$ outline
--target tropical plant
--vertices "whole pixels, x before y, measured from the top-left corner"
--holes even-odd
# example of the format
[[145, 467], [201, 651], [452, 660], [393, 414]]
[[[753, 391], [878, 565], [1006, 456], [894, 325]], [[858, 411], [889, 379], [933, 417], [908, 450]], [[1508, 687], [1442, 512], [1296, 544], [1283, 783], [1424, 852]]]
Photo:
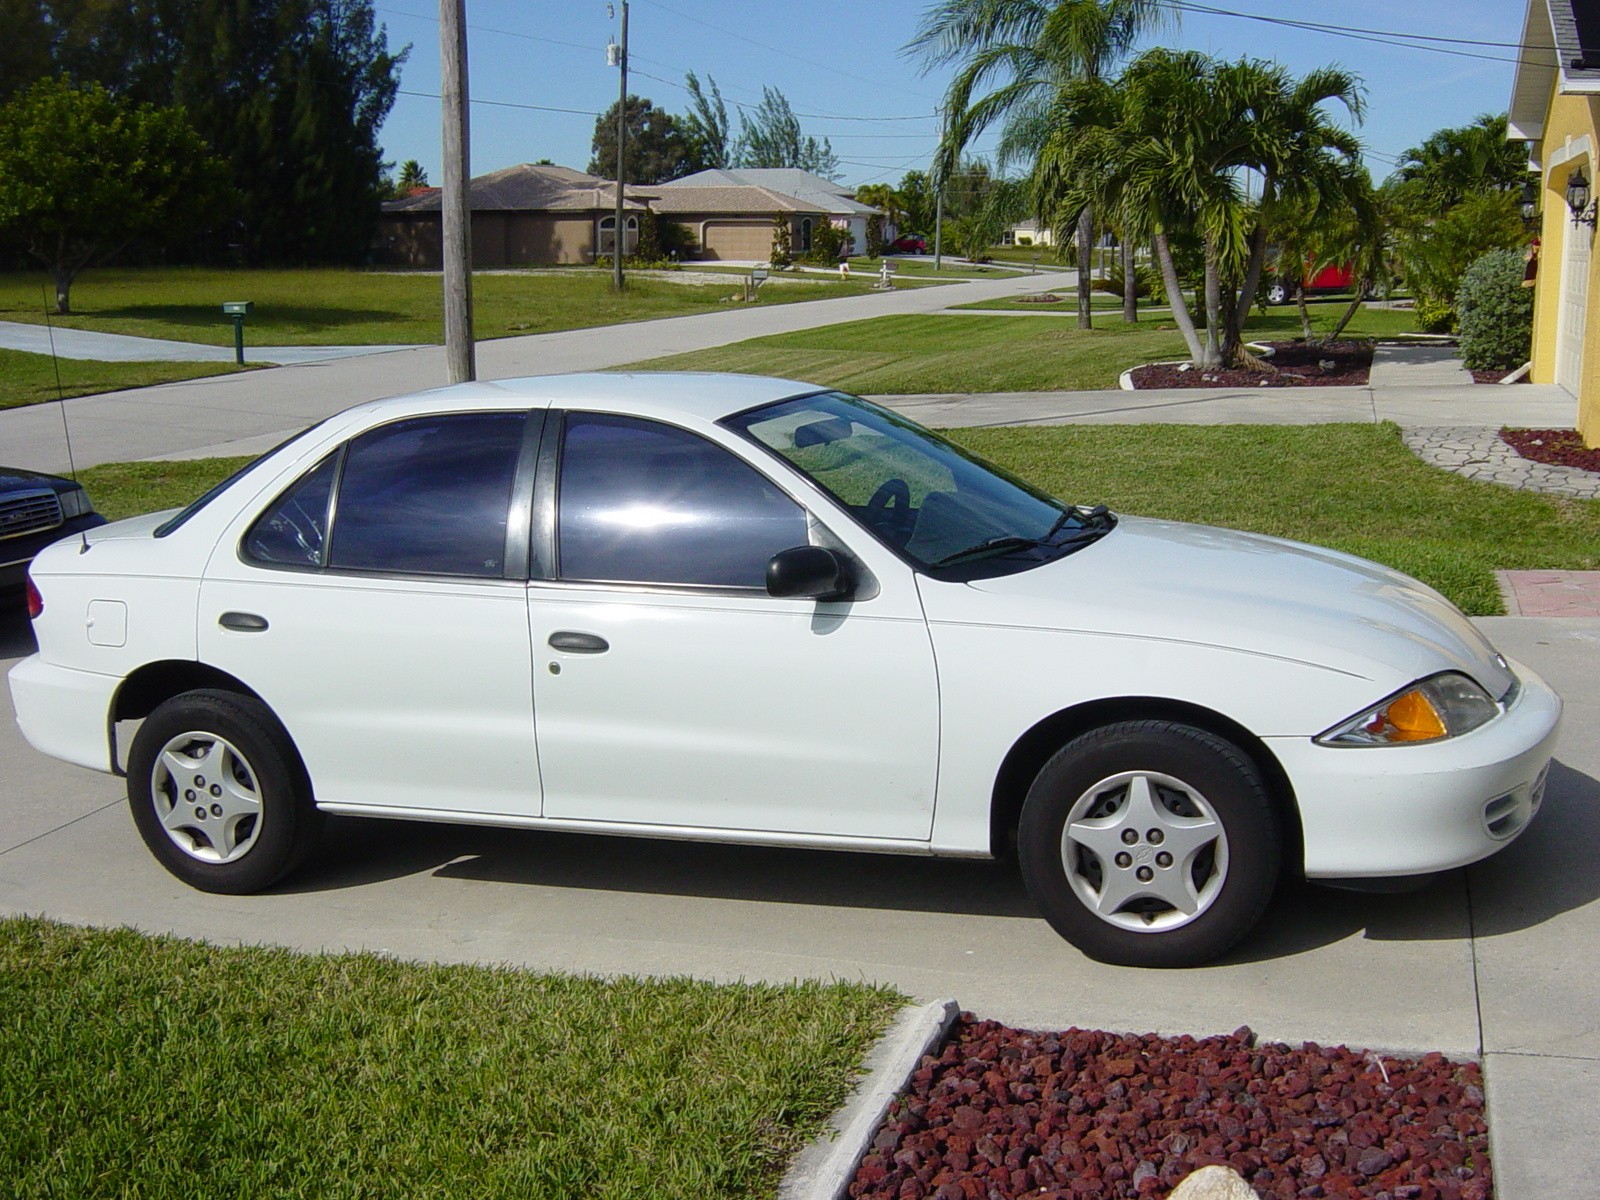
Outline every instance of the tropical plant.
[[1410, 206], [1441, 215], [1473, 193], [1520, 190], [1528, 175], [1526, 143], [1508, 140], [1508, 119], [1505, 113], [1480, 115], [1471, 125], [1438, 130], [1417, 147], [1407, 149], [1400, 157], [1393, 184]]
[[413, 159], [403, 162], [395, 187], [398, 194], [404, 195], [415, 189], [429, 187], [427, 172], [418, 161]]
[[[941, 0], [927, 11], [906, 51], [922, 59], [924, 69], [961, 63], [945, 94], [941, 140], [935, 155], [934, 178], [942, 185], [956, 169], [968, 144], [996, 123], [1002, 128], [998, 164], [1002, 170], [1017, 164], [1031, 165], [1051, 132], [1051, 116], [1065, 88], [1077, 80], [1098, 80], [1130, 51], [1141, 36], [1165, 22], [1170, 9], [1158, 0]], [[1073, 213], [1078, 259], [1078, 327], [1092, 327], [1090, 256], [1094, 227], [1093, 212], [1086, 203]]]
[[884, 217], [880, 214], [875, 213], [868, 217], [865, 226], [865, 255], [871, 259], [878, 259], [882, 254], [884, 243]]
[[886, 222], [898, 228], [905, 213], [905, 200], [891, 185], [883, 183], [861, 185], [856, 190], [854, 198], [860, 203], [870, 205], [880, 210]]
[[127, 104], [93, 83], [79, 88], [65, 80], [43, 80], [0, 105], [0, 230], [16, 239], [53, 274], [56, 313], [70, 313], [70, 287], [81, 270], [91, 262], [114, 256], [136, 238], [158, 246], [217, 222], [227, 210], [226, 165], [216, 158], [179, 109]]
[[1465, 271], [1476, 259], [1493, 250], [1522, 248], [1530, 238], [1519, 213], [1517, 196], [1509, 191], [1484, 191], [1472, 193], [1436, 219], [1402, 208], [1396, 218], [1395, 247], [1401, 271], [1417, 302], [1419, 324], [1444, 330], [1454, 326], [1456, 294]]
[[[1087, 203], [1119, 213], [1129, 240], [1150, 240], [1178, 323], [1196, 366], [1213, 367], [1241, 355], [1240, 331], [1262, 269], [1274, 211], [1291, 199], [1321, 208], [1358, 186], [1352, 166], [1358, 145], [1316, 111], [1321, 100], [1337, 98], [1359, 113], [1358, 84], [1343, 71], [1318, 71], [1297, 82], [1280, 66], [1251, 59], [1224, 64], [1198, 52], [1157, 49], [1133, 61], [1116, 83], [1084, 79], [1068, 86], [1043, 120], [1050, 129], [1036, 163], [1033, 184], [1038, 202], [1049, 212], [1059, 235]], [[1200, 253], [1198, 313], [1192, 313], [1182, 292], [1174, 246], [1186, 237], [1195, 239]], [[1262, 202], [1250, 203], [1241, 185], [1244, 171], [1258, 172], [1264, 182]]]
[[780, 213], [775, 217], [770, 257], [770, 265], [775, 269], [785, 269], [793, 265], [792, 234], [790, 221], [786, 213]]

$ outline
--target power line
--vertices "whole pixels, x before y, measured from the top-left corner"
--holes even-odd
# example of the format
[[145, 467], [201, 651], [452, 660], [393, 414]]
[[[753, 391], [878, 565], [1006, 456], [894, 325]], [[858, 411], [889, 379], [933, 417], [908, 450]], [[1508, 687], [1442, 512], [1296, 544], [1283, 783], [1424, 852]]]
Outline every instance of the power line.
[[[1194, 3], [1189, 0], [1155, 0], [1162, 6], [1177, 12], [1228, 17], [1360, 41], [1434, 53], [1442, 55], [1518, 65], [1548, 65], [1548, 59], [1529, 58], [1520, 53], [1513, 57], [1453, 49], [1446, 45], [1429, 45], [1423, 39], [1427, 36], [1395, 31], [1375, 31], [1246, 13]], [[1524, 52], [1538, 49], [1518, 43], [1475, 42], [1462, 39], [1430, 38], [1426, 40], [1460, 44], [1505, 47]]]
[[[597, 118], [603, 114], [592, 111], [521, 103], [498, 101], [472, 97], [469, 102], [474, 105], [584, 116]], [[441, 99], [441, 94], [397, 88], [397, 94], [420, 98]]]

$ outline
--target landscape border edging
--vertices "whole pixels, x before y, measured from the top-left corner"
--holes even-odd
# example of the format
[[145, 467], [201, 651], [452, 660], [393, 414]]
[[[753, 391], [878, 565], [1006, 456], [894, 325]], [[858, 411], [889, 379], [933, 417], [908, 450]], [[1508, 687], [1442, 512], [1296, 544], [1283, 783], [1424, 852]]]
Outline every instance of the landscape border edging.
[[903, 1010], [865, 1059], [866, 1075], [831, 1120], [829, 1129], [801, 1151], [786, 1173], [778, 1191], [779, 1200], [841, 1200], [895, 1098], [904, 1090], [923, 1057], [944, 1039], [960, 1014], [960, 1006], [953, 998]]

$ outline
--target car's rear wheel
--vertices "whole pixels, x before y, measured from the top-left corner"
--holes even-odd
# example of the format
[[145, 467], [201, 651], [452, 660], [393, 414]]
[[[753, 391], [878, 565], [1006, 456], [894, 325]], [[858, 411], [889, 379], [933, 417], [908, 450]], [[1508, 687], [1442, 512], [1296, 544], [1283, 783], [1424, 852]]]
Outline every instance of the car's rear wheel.
[[148, 848], [169, 872], [194, 887], [210, 892], [244, 894], [268, 887], [293, 869], [311, 848], [320, 822], [311, 800], [309, 780], [287, 733], [266, 706], [251, 697], [218, 690], [197, 690], [174, 697], [156, 708], [142, 724], [131, 746], [128, 767], [128, 796], [133, 819]]
[[1292, 294], [1288, 286], [1280, 282], [1275, 282], [1268, 285], [1266, 292], [1267, 303], [1274, 305], [1281, 305], [1289, 302], [1292, 298]]
[[1047, 920], [1066, 939], [1099, 961], [1131, 966], [1174, 967], [1200, 964], [1228, 951], [1257, 923], [1276, 886], [1281, 856], [1280, 825], [1272, 799], [1257, 767], [1237, 746], [1205, 730], [1168, 721], [1130, 721], [1092, 729], [1069, 742], [1042, 769], [1026, 798], [1018, 830], [1019, 860], [1028, 889]]

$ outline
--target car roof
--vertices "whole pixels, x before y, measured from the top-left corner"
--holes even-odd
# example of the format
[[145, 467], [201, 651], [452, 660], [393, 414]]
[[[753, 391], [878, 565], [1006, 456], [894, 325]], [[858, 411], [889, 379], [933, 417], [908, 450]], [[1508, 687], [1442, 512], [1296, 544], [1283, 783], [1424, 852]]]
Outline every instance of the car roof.
[[453, 409], [564, 407], [640, 415], [649, 415], [713, 421], [776, 400], [828, 390], [811, 383], [759, 376], [720, 373], [659, 372], [621, 372], [538, 376], [467, 383], [368, 402], [351, 411], [391, 416]]

